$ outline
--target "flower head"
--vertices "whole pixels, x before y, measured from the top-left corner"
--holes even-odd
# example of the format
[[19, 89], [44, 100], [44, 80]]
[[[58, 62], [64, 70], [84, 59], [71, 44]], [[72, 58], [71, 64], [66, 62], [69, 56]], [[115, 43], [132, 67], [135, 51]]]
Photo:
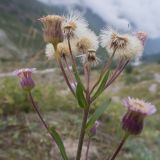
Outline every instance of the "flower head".
[[143, 128], [143, 122], [144, 118], [148, 115], [150, 115], [156, 112], [156, 110], [155, 106], [150, 103], [146, 102], [142, 100], [131, 98], [129, 97], [123, 101], [124, 106], [127, 107], [128, 111], [127, 112], [124, 116], [122, 120], [122, 125], [123, 129], [131, 134], [138, 135], [136, 134], [140, 134]]
[[120, 58], [124, 57], [130, 59], [137, 57], [140, 57], [142, 55], [144, 47], [143, 45], [137, 36], [133, 35], [125, 34], [120, 34], [111, 29], [106, 29], [102, 31], [101, 34], [100, 38], [102, 47], [105, 47], [109, 54], [112, 55], [114, 52], [115, 54], [115, 58], [119, 59]]
[[84, 64], [88, 64], [87, 63], [93, 66], [96, 66], [100, 61], [100, 60], [96, 55], [96, 51], [92, 49], [88, 49], [88, 52], [85, 54], [83, 54], [76, 57], [80, 57], [81, 58], [81, 62]]
[[50, 43], [48, 44], [47, 44], [45, 49], [45, 53], [48, 59], [53, 59], [55, 54], [54, 46]]
[[43, 23], [44, 29], [43, 28], [44, 34], [44, 38], [47, 43], [51, 43], [55, 46], [60, 42], [62, 42], [64, 38], [62, 28], [62, 23], [64, 19], [65, 18], [60, 16], [54, 15], [48, 15], [48, 16], [40, 18], [40, 21]]
[[63, 42], [62, 43], [58, 43], [56, 52], [56, 56], [58, 59], [62, 57], [66, 57], [70, 55], [69, 47], [68, 47], [67, 43]]
[[88, 24], [86, 20], [78, 13], [71, 12], [71, 13], [66, 16], [64, 21], [63, 24], [64, 32], [65, 36], [68, 36], [73, 38], [77, 37], [77, 36], [79, 32], [83, 32], [83, 30], [85, 30], [88, 26]]
[[30, 91], [35, 85], [33, 80], [32, 79], [32, 72], [36, 70], [35, 68], [22, 68], [24, 69], [20, 69], [13, 72], [14, 74], [15, 75], [19, 77], [21, 86], [24, 90]]
[[98, 46], [98, 38], [93, 31], [92, 31], [88, 29], [86, 29], [83, 33], [81, 33], [78, 35], [78, 39], [76, 43], [77, 43], [76, 45], [79, 53], [80, 52], [85, 53], [89, 50], [87, 49], [92, 49], [97, 50]]

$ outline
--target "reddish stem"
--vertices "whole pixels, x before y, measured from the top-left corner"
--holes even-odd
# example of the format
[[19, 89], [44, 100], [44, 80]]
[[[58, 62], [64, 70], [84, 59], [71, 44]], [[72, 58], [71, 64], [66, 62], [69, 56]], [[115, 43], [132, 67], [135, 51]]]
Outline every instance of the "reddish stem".
[[30, 100], [33, 107], [33, 108], [37, 114], [42, 123], [48, 132], [49, 134], [53, 139], [54, 142], [54, 138], [50, 132], [49, 128], [42, 116], [38, 109], [39, 108], [37, 104], [35, 102], [32, 96], [31, 92], [28, 92], [28, 95]]
[[107, 70], [110, 66], [111, 64], [116, 51], [116, 49], [111, 56], [106, 64], [102, 70], [100, 75], [97, 81], [92, 88], [90, 92], [90, 95], [92, 93], [99, 83], [101, 79], [103, 76], [103, 75]]
[[63, 66], [61, 60], [58, 60], [61, 70], [63, 74], [65, 80], [69, 88], [74, 96], [75, 96], [75, 93], [70, 83], [66, 74]]
[[87, 147], [85, 160], [88, 160], [89, 149], [90, 147], [91, 138], [89, 137], [87, 144]]
[[72, 72], [71, 71], [66, 58], [64, 56], [64, 61], [69, 74], [70, 78], [71, 78], [72, 82], [74, 85], [75, 87], [76, 85], [75, 80]]
[[128, 133], [125, 133], [124, 137], [118, 147], [113, 155], [110, 160], [115, 160], [116, 157], [120, 151], [122, 147], [127, 139], [129, 135]]

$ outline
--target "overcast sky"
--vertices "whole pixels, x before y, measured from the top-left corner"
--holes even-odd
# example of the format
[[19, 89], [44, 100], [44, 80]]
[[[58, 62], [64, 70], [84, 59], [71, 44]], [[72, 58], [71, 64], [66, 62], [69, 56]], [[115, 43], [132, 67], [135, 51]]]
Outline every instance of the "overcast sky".
[[133, 24], [135, 25], [136, 29], [137, 30], [133, 29], [135, 31], [139, 30], [143, 30], [147, 32], [150, 38], [160, 38], [160, 0], [39, 0], [41, 1], [54, 4], [55, 5], [61, 4], [66, 5], [72, 5], [77, 4], [82, 5], [89, 8], [95, 13], [99, 15], [103, 20], [117, 29], [124, 30], [128, 30], [128, 24], [132, 25]]

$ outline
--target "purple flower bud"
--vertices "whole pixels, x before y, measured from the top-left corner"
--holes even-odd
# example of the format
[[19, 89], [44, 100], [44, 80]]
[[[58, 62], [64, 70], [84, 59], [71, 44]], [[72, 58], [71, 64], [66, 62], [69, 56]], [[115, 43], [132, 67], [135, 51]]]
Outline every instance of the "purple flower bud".
[[93, 126], [89, 131], [88, 133], [89, 137], [92, 137], [96, 135], [97, 129], [98, 128], [100, 124], [99, 121], [96, 121]]
[[21, 69], [14, 71], [14, 75], [18, 76], [20, 80], [21, 87], [25, 90], [29, 91], [33, 88], [34, 88], [35, 85], [33, 80], [32, 79], [32, 72], [36, 69], [34, 68], [23, 68], [25, 69]]
[[124, 116], [122, 120], [122, 128], [127, 132], [131, 134], [138, 135], [136, 134], [140, 134], [143, 128], [143, 124], [144, 116], [139, 113], [133, 112], [134, 111], [130, 112], [128, 111]]
[[144, 119], [147, 115], [150, 115], [156, 112], [156, 110], [155, 106], [149, 103], [142, 100], [136, 99], [134, 99], [129, 97], [123, 101], [124, 106], [127, 107], [128, 111], [127, 112], [124, 116], [122, 120], [122, 128], [127, 132], [133, 135], [137, 135], [141, 133], [143, 129], [143, 125]]

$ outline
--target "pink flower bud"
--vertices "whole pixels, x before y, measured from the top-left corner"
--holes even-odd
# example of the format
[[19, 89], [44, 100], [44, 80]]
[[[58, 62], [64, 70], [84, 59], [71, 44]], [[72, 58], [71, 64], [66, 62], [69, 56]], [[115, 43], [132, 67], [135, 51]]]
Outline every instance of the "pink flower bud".
[[14, 74], [19, 77], [21, 86], [23, 89], [29, 91], [33, 88], [34, 88], [35, 85], [33, 80], [32, 79], [32, 72], [36, 69], [34, 68], [23, 68], [25, 69], [21, 69], [14, 71]]
[[139, 32], [135, 33], [136, 37], [140, 40], [144, 47], [145, 42], [147, 39], [147, 33], [145, 32]]

